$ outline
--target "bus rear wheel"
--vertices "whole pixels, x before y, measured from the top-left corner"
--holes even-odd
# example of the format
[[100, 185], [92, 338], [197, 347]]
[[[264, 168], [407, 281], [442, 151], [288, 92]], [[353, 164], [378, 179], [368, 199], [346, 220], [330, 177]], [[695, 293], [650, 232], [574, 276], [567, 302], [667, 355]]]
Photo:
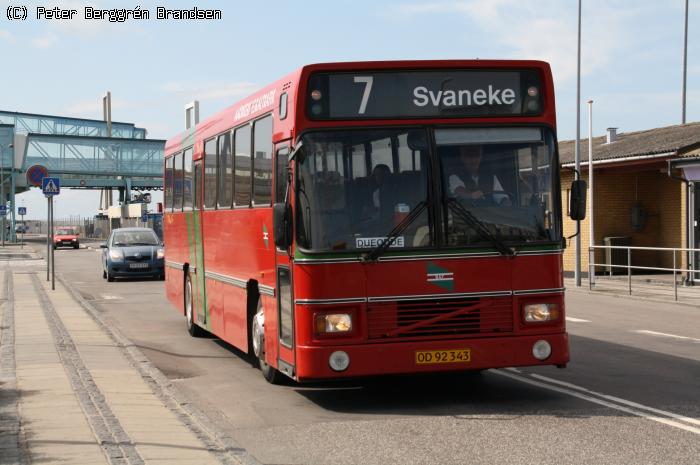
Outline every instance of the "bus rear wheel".
[[186, 320], [188, 333], [193, 337], [201, 337], [205, 335], [205, 331], [194, 322], [193, 309], [193, 303], [192, 282], [189, 274], [188, 273], [185, 279], [184, 294], [184, 300]]
[[264, 315], [261, 303], [258, 299], [258, 307], [256, 313], [251, 320], [251, 335], [253, 352], [258, 361], [259, 367], [266, 381], [272, 384], [280, 384], [282, 381], [282, 374], [277, 370], [268, 364], [265, 359], [264, 323]]

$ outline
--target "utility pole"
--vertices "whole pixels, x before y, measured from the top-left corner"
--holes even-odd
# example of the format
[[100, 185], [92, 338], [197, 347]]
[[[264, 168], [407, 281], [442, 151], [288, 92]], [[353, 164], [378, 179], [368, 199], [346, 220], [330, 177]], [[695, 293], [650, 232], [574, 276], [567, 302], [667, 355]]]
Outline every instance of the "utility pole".
[[682, 66], [682, 113], [681, 124], [686, 124], [686, 92], [687, 70], [687, 53], [688, 31], [688, 0], [685, 0], [685, 13], [684, 36], [684, 44]]
[[588, 165], [589, 178], [588, 182], [589, 208], [589, 256], [589, 282], [592, 286], [595, 282], [595, 266], [591, 266], [590, 261], [595, 262], [595, 249], [591, 248], [595, 246], [594, 225], [594, 194], [593, 190], [594, 184], [593, 153], [593, 137], [592, 120], [593, 114], [592, 112], [593, 100], [588, 100], [588, 148], [589, 154]]
[[[580, 179], [580, 96], [581, 52], [581, 0], [578, 0], [578, 35], [577, 58], [577, 81], [576, 104], [576, 131], [575, 154], [575, 180]], [[581, 287], [581, 247], [580, 220], [577, 220], [577, 233], [575, 240], [575, 250], [576, 254], [575, 261], [575, 283], [576, 287]]]

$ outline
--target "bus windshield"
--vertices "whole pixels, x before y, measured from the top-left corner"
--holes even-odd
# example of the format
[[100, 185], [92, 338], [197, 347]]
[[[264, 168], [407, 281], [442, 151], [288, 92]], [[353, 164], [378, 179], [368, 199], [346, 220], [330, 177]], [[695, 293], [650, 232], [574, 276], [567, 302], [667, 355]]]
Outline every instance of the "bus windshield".
[[[383, 242], [390, 231], [420, 203], [428, 199], [428, 153], [427, 134], [425, 130], [383, 129], [379, 130], [355, 130], [321, 132], [305, 135], [303, 139], [305, 150], [303, 159], [298, 159], [299, 172], [297, 187], [299, 206], [297, 228], [300, 246], [313, 250], [367, 250], [375, 248]], [[428, 220], [428, 209], [424, 210], [393, 242], [392, 249], [431, 246], [434, 234]]]
[[[297, 236], [301, 248], [314, 251], [371, 250], [382, 244], [393, 229], [415, 209], [420, 211], [409, 225], [392, 242], [389, 251], [423, 247], [496, 247], [503, 251], [502, 243], [513, 244], [560, 240], [559, 219], [553, 188], [555, 169], [554, 138], [548, 130], [533, 127], [511, 128], [450, 128], [437, 128], [432, 135], [426, 129], [378, 129], [327, 131], [306, 134], [303, 138], [304, 154], [297, 159]], [[440, 186], [429, 188], [433, 178], [430, 174], [431, 159], [440, 170]], [[439, 200], [429, 198], [429, 192], [441, 193]], [[431, 152], [430, 134], [435, 142]]]

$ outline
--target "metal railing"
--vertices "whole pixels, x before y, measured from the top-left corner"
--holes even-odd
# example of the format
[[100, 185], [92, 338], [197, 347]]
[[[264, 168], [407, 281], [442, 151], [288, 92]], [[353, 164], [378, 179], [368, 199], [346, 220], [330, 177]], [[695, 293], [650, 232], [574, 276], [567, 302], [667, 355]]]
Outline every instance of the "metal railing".
[[[628, 290], [628, 294], [632, 295], [632, 270], [671, 272], [673, 273], [673, 279], [674, 299], [678, 301], [678, 283], [677, 274], [688, 273], [691, 283], [697, 270], [690, 268], [677, 267], [679, 260], [679, 254], [682, 262], [682, 257], [684, 253], [700, 253], [700, 249], [688, 248], [641, 247], [635, 246], [591, 246], [589, 249], [589, 271], [588, 275], [589, 287], [592, 291], [595, 280], [595, 267], [608, 267], [612, 275], [612, 268], [623, 269], [627, 270]], [[632, 250], [671, 253], [673, 266], [672, 268], [651, 266], [632, 265]], [[595, 263], [595, 249], [606, 250], [626, 250], [626, 264], [616, 264], [612, 263], [612, 252], [610, 263]], [[689, 263], [694, 262], [689, 259]]]

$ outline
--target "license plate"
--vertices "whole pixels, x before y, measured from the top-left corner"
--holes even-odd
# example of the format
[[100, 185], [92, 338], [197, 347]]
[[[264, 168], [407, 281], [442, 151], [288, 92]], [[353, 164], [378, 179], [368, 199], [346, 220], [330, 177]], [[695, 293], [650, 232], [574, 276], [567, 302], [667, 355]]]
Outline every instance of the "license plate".
[[415, 353], [415, 363], [419, 365], [426, 364], [459, 363], [469, 363], [471, 360], [471, 356], [470, 349], [453, 349], [451, 350], [417, 351]]
[[148, 268], [148, 263], [144, 262], [140, 262], [142, 263], [132, 263], [128, 266], [132, 269], [141, 269]]

